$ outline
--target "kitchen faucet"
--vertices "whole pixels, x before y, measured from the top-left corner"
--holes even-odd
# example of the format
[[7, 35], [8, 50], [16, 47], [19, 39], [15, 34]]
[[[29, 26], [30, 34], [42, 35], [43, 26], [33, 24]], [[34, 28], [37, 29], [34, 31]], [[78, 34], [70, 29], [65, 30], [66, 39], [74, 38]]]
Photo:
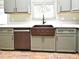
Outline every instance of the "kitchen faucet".
[[43, 24], [47, 23], [45, 22], [45, 18], [43, 14]]

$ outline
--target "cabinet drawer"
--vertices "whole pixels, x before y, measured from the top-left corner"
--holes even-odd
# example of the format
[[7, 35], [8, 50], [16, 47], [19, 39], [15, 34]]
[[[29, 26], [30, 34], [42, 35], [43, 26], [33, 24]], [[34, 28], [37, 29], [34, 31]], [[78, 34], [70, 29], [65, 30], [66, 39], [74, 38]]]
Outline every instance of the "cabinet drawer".
[[1, 28], [0, 31], [0, 35], [7, 34], [13, 34], [13, 29]]
[[60, 29], [56, 29], [56, 33], [76, 33], [76, 29], [74, 28], [69, 28], [71, 29], [67, 28], [58, 28]]
[[67, 33], [69, 34], [65, 33], [67, 34], [61, 33], [63, 34], [59, 33], [55, 35], [57, 36], [68, 37], [74, 37], [75, 36], [76, 38], [76, 34]]

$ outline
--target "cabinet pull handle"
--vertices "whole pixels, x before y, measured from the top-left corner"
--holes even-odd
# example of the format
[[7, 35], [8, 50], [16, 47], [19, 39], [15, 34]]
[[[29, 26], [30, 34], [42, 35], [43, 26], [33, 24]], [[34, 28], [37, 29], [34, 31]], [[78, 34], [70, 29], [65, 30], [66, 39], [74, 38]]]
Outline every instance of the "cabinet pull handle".
[[12, 40], [14, 40], [14, 36], [12, 36]]
[[42, 37], [42, 43], [44, 43], [44, 37]]
[[56, 36], [56, 41], [58, 41], [58, 36]]
[[62, 11], [62, 6], [60, 6], [60, 11]]
[[17, 12], [17, 7], [16, 10]]
[[6, 11], [6, 9], [3, 10]]
[[31, 30], [14, 30], [14, 32], [29, 32]]

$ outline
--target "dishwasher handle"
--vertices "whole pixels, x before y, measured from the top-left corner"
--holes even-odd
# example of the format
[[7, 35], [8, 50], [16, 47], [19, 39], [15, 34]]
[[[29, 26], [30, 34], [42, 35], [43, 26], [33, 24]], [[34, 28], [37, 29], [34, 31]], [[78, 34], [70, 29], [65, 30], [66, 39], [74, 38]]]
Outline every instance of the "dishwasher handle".
[[30, 32], [30, 30], [14, 30], [14, 32]]

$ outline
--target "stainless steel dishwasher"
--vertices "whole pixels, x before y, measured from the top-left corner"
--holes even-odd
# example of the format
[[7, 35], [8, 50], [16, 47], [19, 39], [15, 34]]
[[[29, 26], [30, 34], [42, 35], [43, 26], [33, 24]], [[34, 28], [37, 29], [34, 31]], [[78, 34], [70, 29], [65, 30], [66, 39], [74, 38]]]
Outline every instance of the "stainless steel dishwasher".
[[14, 28], [14, 48], [17, 49], [26, 50], [30, 50], [30, 43], [31, 45], [30, 40], [30, 29], [28, 28]]

